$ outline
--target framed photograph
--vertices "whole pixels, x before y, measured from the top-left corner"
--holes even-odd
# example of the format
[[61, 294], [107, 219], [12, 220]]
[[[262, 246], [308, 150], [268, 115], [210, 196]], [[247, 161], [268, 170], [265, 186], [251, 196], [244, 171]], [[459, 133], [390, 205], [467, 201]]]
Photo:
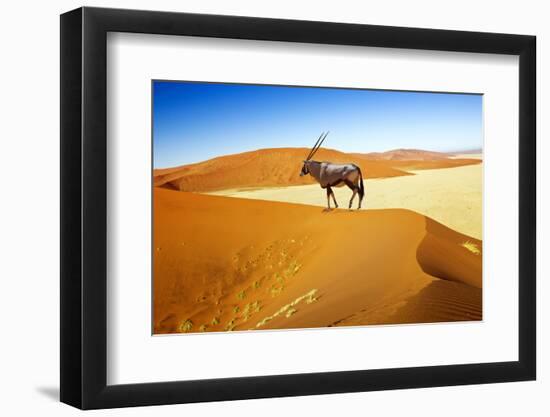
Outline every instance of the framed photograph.
[[530, 36], [226, 16], [92, 8], [81, 8], [61, 15], [61, 401], [85, 409], [534, 380], [536, 375], [536, 250], [535, 37]]

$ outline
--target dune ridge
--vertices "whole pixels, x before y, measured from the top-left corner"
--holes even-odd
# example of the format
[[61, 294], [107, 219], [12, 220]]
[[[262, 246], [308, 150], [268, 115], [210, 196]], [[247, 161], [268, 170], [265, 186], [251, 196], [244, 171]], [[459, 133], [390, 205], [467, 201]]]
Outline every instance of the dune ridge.
[[443, 160], [448, 159], [448, 155], [445, 153], [415, 149], [397, 149], [383, 152], [359, 153], [354, 154], [368, 159], [379, 160], [404, 161], [409, 161], [413, 160], [418, 161], [426, 161]]
[[[362, 207], [366, 209], [402, 208], [415, 211], [437, 221], [458, 232], [480, 239], [482, 238], [482, 190], [483, 164], [478, 164], [453, 168], [413, 171], [416, 175], [379, 179], [369, 179], [364, 182], [366, 194]], [[211, 194], [240, 198], [248, 198], [319, 206], [326, 207], [326, 194], [318, 184], [287, 187], [270, 187], [246, 189], [242, 188], [211, 192]], [[344, 208], [352, 195], [347, 187], [333, 189], [339, 204]]]
[[[208, 192], [241, 187], [264, 187], [302, 185], [315, 183], [310, 176], [299, 177], [303, 160], [310, 151], [306, 148], [272, 148], [222, 156], [198, 163], [163, 169], [154, 169], [153, 174], [153, 186], [182, 191]], [[428, 156], [434, 153], [418, 150], [414, 152], [415, 159], [406, 159], [400, 158], [389, 160], [369, 157], [368, 154], [352, 154], [330, 149], [322, 148], [316, 154], [314, 159], [321, 161], [330, 161], [336, 163], [354, 163], [360, 166], [364, 178], [388, 178], [392, 177], [414, 175], [406, 170], [415, 169], [428, 169], [453, 167], [481, 163], [478, 159], [437, 159]]]
[[317, 207], [268, 201], [237, 199], [154, 188], [154, 248], [153, 253], [154, 333], [169, 333], [324, 327], [350, 325], [387, 324], [481, 319], [481, 274], [482, 242], [454, 231], [422, 215], [403, 209], [357, 211], [337, 210], [328, 213]]

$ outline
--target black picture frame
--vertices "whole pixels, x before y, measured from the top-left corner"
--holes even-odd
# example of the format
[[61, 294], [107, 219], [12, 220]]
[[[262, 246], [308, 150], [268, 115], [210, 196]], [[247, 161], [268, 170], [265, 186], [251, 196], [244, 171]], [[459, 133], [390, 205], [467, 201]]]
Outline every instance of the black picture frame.
[[[84, 7], [61, 15], [61, 358], [61, 401], [82, 409], [89, 409], [337, 393], [532, 380], [536, 377], [536, 114], [536, 38], [532, 36], [272, 19]], [[107, 179], [106, 42], [108, 32], [122, 32], [345, 45], [517, 55], [519, 59], [519, 315], [519, 361], [300, 374], [119, 385], [107, 385], [107, 303]]]

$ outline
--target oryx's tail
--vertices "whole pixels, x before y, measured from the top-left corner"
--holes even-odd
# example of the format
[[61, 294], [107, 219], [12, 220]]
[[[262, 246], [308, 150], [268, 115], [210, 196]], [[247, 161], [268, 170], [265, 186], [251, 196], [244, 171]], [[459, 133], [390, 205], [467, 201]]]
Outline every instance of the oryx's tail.
[[360, 176], [359, 187], [359, 192], [360, 204], [364, 197], [365, 192], [364, 190], [364, 186], [362, 174], [362, 173], [359, 167], [358, 169], [359, 175]]

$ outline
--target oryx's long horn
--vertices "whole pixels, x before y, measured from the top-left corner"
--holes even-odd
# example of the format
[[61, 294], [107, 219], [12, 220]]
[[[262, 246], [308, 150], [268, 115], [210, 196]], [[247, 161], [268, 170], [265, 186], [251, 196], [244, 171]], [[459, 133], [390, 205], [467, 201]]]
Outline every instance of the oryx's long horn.
[[321, 140], [324, 134], [324, 132], [322, 132], [322, 133], [319, 137], [306, 158], [306, 161], [310, 159], [317, 145]]
[[326, 132], [323, 137], [318, 144], [314, 149], [310, 155], [308, 159], [313, 157], [315, 154], [319, 149], [322, 144], [327, 136], [329, 132]]

